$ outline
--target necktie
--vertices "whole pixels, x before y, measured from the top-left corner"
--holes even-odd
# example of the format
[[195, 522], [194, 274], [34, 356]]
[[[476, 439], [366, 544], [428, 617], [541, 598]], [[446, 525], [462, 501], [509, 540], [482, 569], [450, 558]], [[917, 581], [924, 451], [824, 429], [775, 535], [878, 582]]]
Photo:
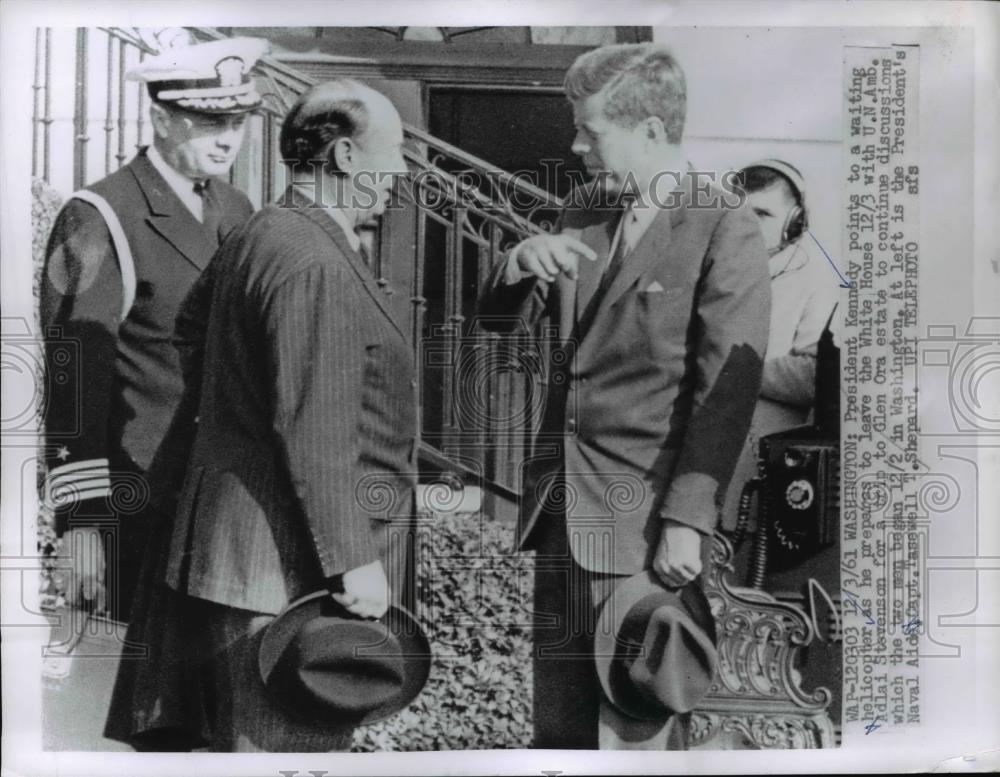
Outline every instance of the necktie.
[[213, 240], [216, 245], [220, 242], [219, 232], [221, 224], [221, 215], [220, 210], [211, 191], [209, 189], [210, 181], [207, 180], [194, 183], [194, 191], [202, 198], [202, 223], [206, 231], [211, 235]]
[[372, 232], [363, 228], [356, 229], [359, 240], [359, 245], [358, 250], [366, 266], [374, 272], [373, 261], [373, 242], [374, 236]]
[[636, 239], [638, 222], [632, 207], [627, 207], [622, 213], [613, 243], [613, 251], [608, 258], [602, 276], [591, 294], [578, 300], [582, 311], [579, 316], [579, 332], [581, 337], [587, 331], [604, 297], [624, 263]]
[[610, 286], [620, 270], [634, 243], [637, 231], [638, 221], [633, 207], [629, 206], [623, 211], [619, 227], [617, 243], [614, 253], [610, 256], [600, 284], [602, 291]]

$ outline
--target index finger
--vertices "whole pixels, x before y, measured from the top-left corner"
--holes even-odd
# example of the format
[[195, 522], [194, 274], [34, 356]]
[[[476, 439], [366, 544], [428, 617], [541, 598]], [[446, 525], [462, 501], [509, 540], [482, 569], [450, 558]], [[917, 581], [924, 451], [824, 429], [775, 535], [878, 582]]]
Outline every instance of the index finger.
[[592, 261], [597, 261], [597, 256], [596, 252], [584, 243], [574, 238], [564, 235], [566, 247], [578, 254]]

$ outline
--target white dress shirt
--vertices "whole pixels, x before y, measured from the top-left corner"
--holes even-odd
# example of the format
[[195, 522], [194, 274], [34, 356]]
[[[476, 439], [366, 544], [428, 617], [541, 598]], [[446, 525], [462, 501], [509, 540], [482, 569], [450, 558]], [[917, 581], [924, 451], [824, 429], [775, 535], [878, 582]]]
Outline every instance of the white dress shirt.
[[195, 191], [195, 181], [179, 172], [167, 163], [154, 145], [149, 145], [147, 152], [147, 158], [171, 189], [199, 222], [203, 222], [203, 203], [202, 196]]
[[607, 263], [614, 257], [620, 243], [624, 240], [625, 248], [625, 258], [633, 250], [661, 210], [653, 206], [647, 206], [641, 202], [637, 202], [630, 205], [623, 213], [609, 248]]
[[817, 344], [840, 294], [839, 279], [808, 232], [803, 237], [770, 258], [769, 266], [771, 281], [771, 320], [768, 346], [765, 360], [761, 394], [764, 398], [808, 409], [813, 403]]

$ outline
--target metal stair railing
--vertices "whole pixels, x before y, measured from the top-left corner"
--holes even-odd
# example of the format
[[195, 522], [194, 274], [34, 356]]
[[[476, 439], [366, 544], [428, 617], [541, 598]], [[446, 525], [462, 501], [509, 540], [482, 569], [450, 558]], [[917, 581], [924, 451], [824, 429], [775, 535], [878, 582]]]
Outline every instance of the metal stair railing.
[[[527, 332], [508, 338], [478, 330], [474, 322], [475, 296], [506, 249], [530, 234], [552, 230], [562, 206], [560, 198], [410, 124], [404, 123], [404, 155], [411, 173], [400, 187], [401, 202], [413, 210], [413, 218], [404, 223], [413, 230], [412, 256], [386, 256], [386, 240], [375, 240], [380, 247], [374, 267], [399, 272], [400, 263], [411, 263], [409, 272], [411, 332], [417, 359], [421, 407], [428, 408], [421, 419], [420, 448], [423, 464], [480, 484], [509, 505], [516, 501], [519, 464], [540, 421], [538, 387], [546, 387], [547, 342], [542, 341], [542, 353]], [[316, 80], [267, 55], [258, 62], [255, 71], [261, 79], [273, 136], [288, 106]], [[271, 143], [264, 148], [264, 170], [274, 170], [280, 165]], [[223, 35], [213, 28], [197, 27], [191, 30], [201, 39], [217, 39]], [[522, 419], [519, 428], [511, 429], [509, 419]], [[427, 274], [430, 263], [440, 282]], [[533, 397], [530, 407], [523, 407], [526, 397]]]

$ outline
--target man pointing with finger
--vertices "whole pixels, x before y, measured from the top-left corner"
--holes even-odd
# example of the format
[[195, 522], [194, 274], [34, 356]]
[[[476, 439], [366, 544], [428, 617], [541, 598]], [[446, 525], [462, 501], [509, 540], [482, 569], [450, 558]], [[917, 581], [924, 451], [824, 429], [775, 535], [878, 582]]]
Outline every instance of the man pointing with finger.
[[535, 748], [663, 748], [685, 746], [683, 715], [639, 723], [616, 711], [603, 696], [593, 665], [594, 612], [620, 580], [649, 569], [668, 587], [698, 586], [723, 495], [750, 423], [760, 382], [769, 321], [768, 256], [752, 212], [689, 169], [681, 142], [687, 96], [683, 72], [669, 52], [654, 44], [608, 46], [580, 56], [564, 79], [577, 130], [573, 145], [594, 180], [569, 196], [558, 234], [534, 236], [520, 243], [497, 269], [481, 305], [485, 325], [510, 329], [546, 320], [559, 331], [560, 346], [552, 359], [544, 417], [531, 459], [525, 464], [519, 532], [520, 548], [536, 550], [534, 658]]

